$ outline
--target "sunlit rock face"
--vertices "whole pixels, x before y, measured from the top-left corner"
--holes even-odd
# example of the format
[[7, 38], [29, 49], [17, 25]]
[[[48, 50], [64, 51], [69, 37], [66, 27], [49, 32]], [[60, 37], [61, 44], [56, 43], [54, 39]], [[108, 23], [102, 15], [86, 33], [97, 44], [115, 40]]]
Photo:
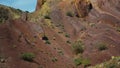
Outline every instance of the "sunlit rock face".
[[37, 1], [36, 11], [40, 8], [42, 4], [42, 0], [37, 0]]
[[36, 12], [38, 10], [39, 10], [46, 0], [37, 0]]
[[75, 5], [77, 12], [80, 17], [84, 17], [87, 16], [91, 9], [93, 8], [99, 12], [100, 13], [104, 14], [108, 14], [117, 18], [120, 18], [120, 5], [119, 7], [120, 3], [120, 0], [75, 0]]
[[91, 5], [90, 0], [75, 0], [75, 6], [79, 17], [83, 17], [87, 16], [89, 12], [92, 8], [92, 3]]
[[[120, 0], [73, 0], [74, 2], [74, 4], [76, 8], [75, 7], [78, 16], [82, 18], [87, 16], [91, 10], [91, 9], [95, 9], [97, 11], [101, 14], [102, 12], [102, 14], [106, 14], [116, 17], [117, 19], [120, 18], [120, 5], [119, 7], [120, 3]], [[42, 5], [47, 1], [45, 0], [37, 0], [37, 2], [36, 11], [40, 9], [41, 9]], [[66, 3], [68, 1], [69, 3], [69, 0], [66, 0]], [[53, 1], [55, 0], [50, 0]]]

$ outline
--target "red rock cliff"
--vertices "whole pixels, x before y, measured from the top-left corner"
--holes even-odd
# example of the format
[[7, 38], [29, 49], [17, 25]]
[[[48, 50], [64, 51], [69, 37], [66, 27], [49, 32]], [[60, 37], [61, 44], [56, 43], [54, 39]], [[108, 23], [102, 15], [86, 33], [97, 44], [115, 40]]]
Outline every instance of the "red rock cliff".
[[38, 10], [39, 10], [46, 0], [37, 0], [36, 12]]

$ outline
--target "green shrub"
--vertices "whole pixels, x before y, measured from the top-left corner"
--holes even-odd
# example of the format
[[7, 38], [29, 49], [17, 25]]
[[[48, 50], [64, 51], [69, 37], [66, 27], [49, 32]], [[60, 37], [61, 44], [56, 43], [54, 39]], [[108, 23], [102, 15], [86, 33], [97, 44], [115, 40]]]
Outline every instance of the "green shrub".
[[78, 66], [82, 64], [82, 58], [77, 58], [73, 60], [75, 61], [74, 62], [76, 66]]
[[68, 40], [67, 39], [66, 43], [70, 44], [72, 43]]
[[85, 67], [92, 65], [90, 64], [90, 60], [86, 58], [82, 60], [82, 63], [84, 66]]
[[33, 61], [33, 58], [35, 58], [35, 55], [32, 53], [23, 53], [21, 56], [22, 59], [26, 61]]
[[82, 41], [78, 40], [79, 41], [75, 41], [72, 46], [73, 50], [75, 53], [76, 54], [83, 53], [84, 51], [84, 43], [83, 45]]
[[62, 50], [58, 50], [58, 52], [60, 55], [64, 55], [63, 51]]
[[46, 45], [47, 44], [51, 44], [52, 43], [48, 40], [45, 40]]
[[108, 61], [102, 63], [95, 66], [91, 66], [90, 68], [120, 68], [120, 56], [116, 57], [112, 56], [112, 57], [113, 58]]
[[120, 57], [114, 57], [114, 58], [110, 60], [110, 61], [105, 63], [105, 68], [120, 68]]
[[60, 31], [61, 32], [57, 32], [60, 34], [64, 33]]
[[69, 12], [66, 13], [67, 16], [72, 17], [73, 17], [73, 13], [69, 11]]
[[52, 62], [55, 62], [59, 60], [55, 57], [53, 57], [52, 60]]
[[74, 59], [74, 62], [76, 66], [78, 66], [82, 64], [83, 65], [85, 66], [83, 67], [86, 67], [90, 65], [90, 60], [86, 58], [79, 57], [79, 58]]
[[107, 48], [106, 44], [102, 43], [101, 43], [99, 44], [98, 45], [98, 50], [103, 51], [101, 50], [106, 50]]
[[93, 27], [97, 24], [93, 23], [88, 24], [92, 27]]
[[66, 33], [65, 36], [65, 37], [70, 38], [70, 35]]
[[22, 10], [21, 9], [17, 9], [17, 11], [22, 12]]
[[117, 29], [116, 29], [119, 33], [120, 31], [120, 27], [117, 27]]
[[116, 65], [114, 64], [109, 64], [111, 65], [106, 65], [106, 68], [116, 68]]

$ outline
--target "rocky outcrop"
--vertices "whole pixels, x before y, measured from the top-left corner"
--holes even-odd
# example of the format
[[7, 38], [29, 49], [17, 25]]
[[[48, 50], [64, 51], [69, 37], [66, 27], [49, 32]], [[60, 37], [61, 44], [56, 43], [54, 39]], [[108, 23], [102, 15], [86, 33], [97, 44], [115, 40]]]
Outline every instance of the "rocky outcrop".
[[119, 7], [120, 3], [120, 0], [90, 0], [90, 1], [94, 7], [94, 9], [96, 9], [99, 13], [103, 14], [107, 14], [112, 16], [118, 19], [120, 18], [120, 5]]
[[40, 9], [46, 0], [37, 0], [37, 2], [36, 11]]
[[79, 17], [83, 17], [87, 16], [89, 12], [92, 8], [92, 3], [91, 5], [90, 0], [75, 0], [75, 4], [76, 10], [77, 12]]
[[120, 3], [120, 0], [75, 0], [75, 5], [77, 12], [80, 17], [84, 17], [88, 15], [89, 11], [93, 8], [99, 12], [101, 14], [105, 14], [110, 15], [118, 19], [120, 18], [120, 5], [119, 7]]

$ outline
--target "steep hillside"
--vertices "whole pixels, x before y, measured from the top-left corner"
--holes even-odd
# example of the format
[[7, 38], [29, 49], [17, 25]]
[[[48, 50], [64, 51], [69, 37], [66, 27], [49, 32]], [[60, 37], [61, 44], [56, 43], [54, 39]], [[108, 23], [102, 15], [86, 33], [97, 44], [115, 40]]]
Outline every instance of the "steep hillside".
[[19, 9], [15, 9], [7, 6], [1, 5], [0, 6], [0, 11], [1, 9], [0, 14], [0, 22], [5, 22], [2, 20], [15, 19], [20, 18], [20, 17], [22, 13], [23, 12]]
[[[99, 64], [102, 65], [101, 63], [109, 65], [113, 60], [109, 60], [114, 56], [120, 56], [120, 9], [119, 4], [120, 6], [120, 1], [118, 0], [38, 0], [37, 6], [36, 7], [36, 11], [32, 13], [22, 12], [13, 12], [18, 10], [12, 8], [12, 12], [10, 7], [7, 7], [7, 9], [10, 9], [7, 15], [7, 19], [2, 14], [0, 18], [4, 18], [5, 19], [1, 21], [0, 28], [0, 68], [86, 68], [88, 67], [93, 68], [97, 67], [98, 68], [102, 68], [105, 66], [99, 67]], [[119, 63], [117, 65], [112, 68], [119, 68], [120, 65], [118, 60], [115, 59], [115, 63]], [[4, 11], [0, 10], [0, 13]], [[2, 8], [6, 8], [5, 6]]]

